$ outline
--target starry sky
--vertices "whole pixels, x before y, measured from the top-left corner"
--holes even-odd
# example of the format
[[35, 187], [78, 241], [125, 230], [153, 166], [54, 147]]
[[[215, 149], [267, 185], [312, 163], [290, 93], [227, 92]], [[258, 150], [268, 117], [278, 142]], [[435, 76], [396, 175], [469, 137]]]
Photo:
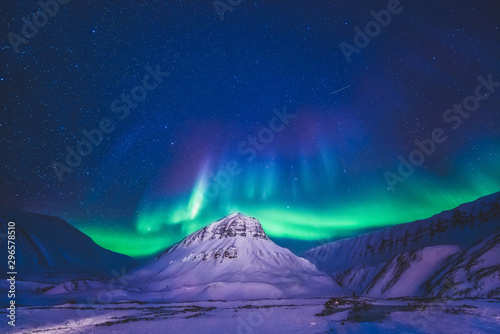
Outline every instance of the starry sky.
[[[61, 217], [92, 237], [99, 245], [136, 257], [150, 256], [205, 225], [236, 210], [257, 217], [270, 237], [298, 252], [305, 243], [310, 246], [374, 229], [423, 218], [500, 190], [500, 88], [493, 83], [500, 81], [500, 12], [495, 1], [378, 1], [218, 1], [215, 7], [212, 1], [62, 1], [58, 10], [49, 6], [52, 15], [32, 15], [41, 9], [36, 1], [1, 2], [0, 79], [0, 203], [30, 211]], [[491, 82], [479, 90], [482, 97], [470, 112], [452, 108], [471, 96], [482, 82]], [[428, 144], [437, 128], [436, 138], [447, 137], [426, 155], [412, 152], [418, 148], [415, 139]], [[389, 22], [376, 26], [372, 11], [386, 13], [389, 6], [393, 12]], [[418, 164], [409, 171], [400, 158]], [[34, 19], [40, 27], [29, 26]]]

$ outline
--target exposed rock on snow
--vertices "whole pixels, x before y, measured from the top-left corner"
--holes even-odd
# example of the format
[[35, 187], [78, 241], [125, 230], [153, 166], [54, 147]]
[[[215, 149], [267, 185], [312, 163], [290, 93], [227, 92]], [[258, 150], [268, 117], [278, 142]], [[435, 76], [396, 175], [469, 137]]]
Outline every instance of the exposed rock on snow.
[[424, 289], [425, 293], [430, 296], [488, 298], [498, 298], [500, 295], [500, 232], [498, 232], [486, 237], [475, 245], [461, 254], [439, 270], [431, 280], [425, 284]]
[[366, 288], [362, 295], [377, 298], [385, 298], [405, 296], [416, 296], [420, 294], [420, 287], [435, 273], [440, 270], [444, 263], [453, 255], [458, 253], [462, 250], [457, 246], [443, 245], [445, 246], [433, 246], [410, 252], [401, 253], [397, 255], [387, 263], [384, 267], [373, 279]]

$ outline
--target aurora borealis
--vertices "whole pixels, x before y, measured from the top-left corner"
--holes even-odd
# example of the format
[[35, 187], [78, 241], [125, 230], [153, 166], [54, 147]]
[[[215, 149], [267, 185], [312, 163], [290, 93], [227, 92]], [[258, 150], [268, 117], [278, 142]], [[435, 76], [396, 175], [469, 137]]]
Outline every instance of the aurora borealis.
[[[481, 75], [500, 82], [500, 45], [499, 14], [494, 3], [457, 1], [453, 4], [401, 1], [404, 10], [348, 63], [338, 44], [353, 42], [356, 26], [363, 26], [372, 19], [370, 12], [387, 8], [387, 1], [364, 1], [356, 4], [347, 1], [243, 2], [233, 11], [226, 11], [222, 22], [210, 1], [162, 1], [122, 3], [110, 1], [68, 2], [28, 44], [19, 46], [20, 53], [13, 52], [6, 33], [21, 30], [22, 17], [38, 9], [32, 1], [1, 4], [0, 84], [1, 108], [0, 122], [1, 202], [29, 211], [62, 217], [92, 237], [98, 244], [115, 251], [138, 257], [153, 255], [201, 227], [236, 210], [258, 218], [271, 238], [286, 238], [297, 243], [358, 235], [361, 231], [421, 219], [500, 190], [500, 87], [454, 130], [447, 129], [448, 138], [415, 172], [391, 192], [383, 173], [397, 170], [399, 155], [407, 156], [415, 147], [414, 141], [430, 137], [432, 130], [443, 125], [442, 114], [472, 93]], [[54, 161], [64, 162], [67, 144], [72, 147], [104, 118], [112, 120], [115, 129], [60, 182], [51, 166]], [[170, 74], [122, 119], [109, 108], [112, 102], [144, 81], [145, 68], [158, 66]]]

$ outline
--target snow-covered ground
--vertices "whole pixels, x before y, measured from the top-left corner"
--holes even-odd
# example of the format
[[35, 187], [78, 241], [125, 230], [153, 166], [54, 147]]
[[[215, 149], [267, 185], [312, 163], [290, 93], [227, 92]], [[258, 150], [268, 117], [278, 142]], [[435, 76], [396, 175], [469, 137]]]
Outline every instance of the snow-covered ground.
[[[21, 307], [17, 309], [16, 327], [6, 331], [10, 333], [132, 333], [136, 334], [175, 333], [215, 333], [220, 334], [233, 333], [240, 334], [263, 333], [455, 333], [498, 333], [500, 326], [500, 300], [457, 299], [453, 300], [417, 299], [377, 300], [366, 298], [336, 298], [332, 299], [293, 299], [238, 301], [213, 301], [174, 303], [139, 303], [135, 302], [95, 305], [66, 304], [49, 307]], [[0, 329], [9, 329], [4, 310], [0, 315]]]

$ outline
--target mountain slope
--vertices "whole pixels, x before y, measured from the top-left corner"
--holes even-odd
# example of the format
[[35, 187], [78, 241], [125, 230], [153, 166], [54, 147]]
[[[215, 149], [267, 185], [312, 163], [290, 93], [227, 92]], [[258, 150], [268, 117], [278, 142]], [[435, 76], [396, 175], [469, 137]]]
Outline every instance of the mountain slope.
[[353, 295], [357, 296], [361, 295], [365, 288], [380, 271], [384, 267], [385, 263], [374, 266], [369, 266], [364, 264], [360, 264], [353, 267], [343, 272], [333, 275], [332, 277], [341, 287], [345, 289], [347, 295]]
[[168, 249], [152, 261], [138, 268], [129, 274], [127, 278], [133, 290], [142, 292], [163, 291], [169, 296], [178, 298], [189, 298], [189, 300], [210, 299], [232, 299], [269, 298], [271, 294], [275, 296], [313, 296], [336, 293], [341, 293], [341, 289], [331, 278], [317, 270], [315, 266], [308, 261], [293, 254], [287, 249], [279, 247], [268, 238], [258, 220], [238, 213], [230, 215], [199, 230]]
[[385, 298], [407, 296], [418, 296], [422, 285], [434, 275], [452, 255], [458, 254], [461, 250], [458, 246], [443, 245], [445, 246], [432, 246], [410, 252], [401, 253], [397, 255], [387, 263], [384, 267], [373, 279], [363, 291], [363, 295], [375, 298]]
[[472, 202], [463, 204], [454, 209], [446, 211], [426, 219], [399, 225], [352, 238], [340, 240], [309, 250], [304, 254], [305, 258], [316, 264], [318, 268], [330, 274], [339, 273], [359, 264], [374, 265], [387, 262], [395, 255], [402, 252], [412, 251], [430, 246], [447, 244], [456, 245], [467, 248], [480, 240], [485, 236], [495, 231], [500, 217], [500, 193], [495, 193]]
[[[305, 257], [329, 274], [346, 290], [358, 294], [365, 289], [364, 293], [373, 296], [406, 296], [423, 294], [422, 286], [417, 287], [418, 284], [423, 284], [438, 273], [443, 265], [451, 270], [456, 266], [467, 267], [468, 273], [476, 267], [471, 264], [449, 262], [462, 255], [467, 263], [476, 263], [480, 252], [479, 250], [472, 250], [473, 245], [490, 235], [496, 233], [500, 222], [500, 193], [495, 193], [472, 202], [463, 204], [452, 210], [445, 211], [430, 218], [400, 225], [348, 239], [340, 240], [307, 251]], [[489, 283], [483, 282], [473, 288], [463, 289], [462, 296], [471, 296], [476, 294], [481, 284], [493, 287], [499, 279], [493, 263], [488, 269], [477, 267], [481, 274], [486, 270], [485, 276], [494, 281]], [[443, 274], [427, 285], [427, 294], [437, 295], [442, 293], [444, 283], [439, 281]], [[498, 250], [495, 246], [488, 250], [489, 262], [493, 258]], [[409, 280], [405, 273], [413, 272], [420, 277]], [[491, 289], [487, 289], [480, 294], [494, 294]], [[447, 252], [452, 249], [457, 251], [451, 258]], [[492, 239], [485, 246], [485, 251], [496, 239]], [[429, 253], [433, 249], [438, 252]], [[458, 282], [451, 277], [446, 278]]]
[[[7, 235], [7, 225], [9, 221], [15, 222], [16, 266], [18, 280], [57, 283], [74, 278], [91, 278], [95, 279], [112, 277], [112, 270], [120, 272], [131, 269], [138, 264], [135, 260], [127, 256], [110, 251], [99, 246], [89, 237], [60, 218], [28, 213], [21, 210], [8, 207], [0, 207], [0, 234]], [[0, 259], [0, 267], [7, 268], [7, 257], [3, 255]], [[7, 251], [6, 238], [0, 238], [2, 252]], [[5, 275], [4, 270], [0, 275]]]
[[488, 236], [463, 253], [438, 271], [423, 287], [425, 295], [433, 296], [456, 297], [477, 297], [498, 298], [500, 295], [500, 231]]

